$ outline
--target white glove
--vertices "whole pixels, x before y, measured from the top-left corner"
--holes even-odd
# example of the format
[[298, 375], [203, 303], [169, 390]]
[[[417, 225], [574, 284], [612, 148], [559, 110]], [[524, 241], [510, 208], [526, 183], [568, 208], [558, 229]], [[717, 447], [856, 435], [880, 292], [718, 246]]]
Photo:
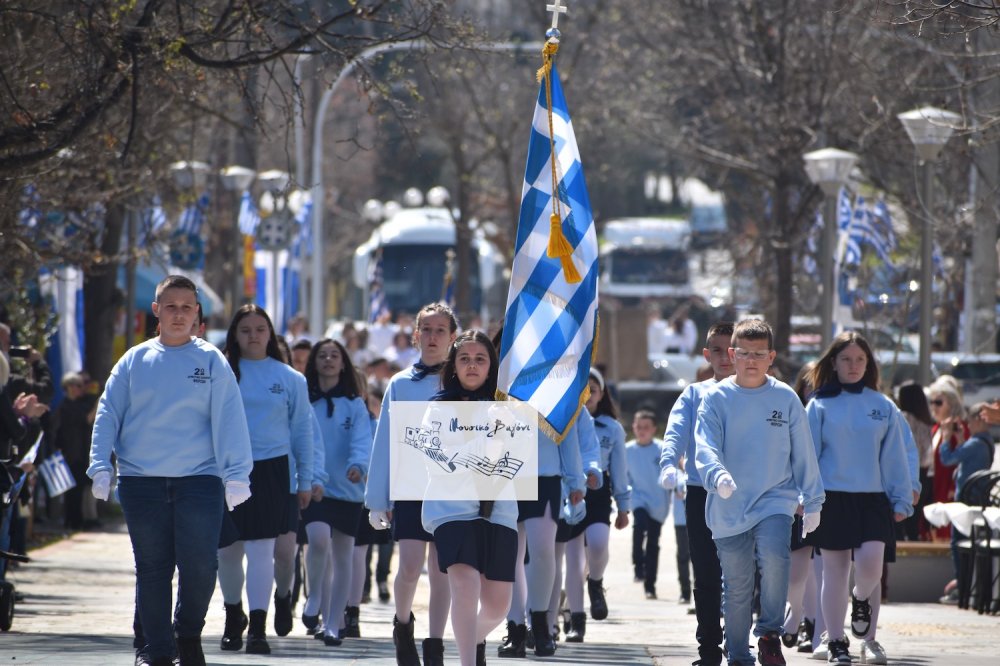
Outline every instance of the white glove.
[[232, 480], [225, 482], [225, 497], [228, 510], [231, 511], [237, 506], [250, 499], [251, 495], [250, 485], [246, 482]]
[[92, 480], [91, 490], [94, 497], [99, 500], [107, 501], [110, 494], [110, 489], [111, 475], [109, 471], [103, 470], [96, 473]]
[[816, 530], [820, 523], [820, 512], [804, 513], [802, 519], [802, 538], [804, 539], [806, 535]]
[[715, 488], [722, 499], [729, 499], [737, 489], [737, 485], [731, 475], [725, 472], [719, 479]]
[[390, 525], [390, 521], [388, 516], [388, 512], [384, 511], [369, 511], [369, 522], [373, 529], [380, 530], [388, 529]]
[[669, 465], [662, 469], [659, 478], [659, 483], [664, 490], [673, 490], [677, 484], [677, 471], [676, 467], [672, 465]]

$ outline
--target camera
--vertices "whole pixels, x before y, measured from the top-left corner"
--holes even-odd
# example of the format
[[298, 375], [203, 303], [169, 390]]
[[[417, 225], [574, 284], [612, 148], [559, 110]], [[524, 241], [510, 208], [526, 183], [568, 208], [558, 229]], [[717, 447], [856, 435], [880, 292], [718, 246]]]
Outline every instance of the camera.
[[10, 348], [9, 353], [10, 358], [28, 358], [30, 355], [31, 348], [26, 346], [15, 346]]

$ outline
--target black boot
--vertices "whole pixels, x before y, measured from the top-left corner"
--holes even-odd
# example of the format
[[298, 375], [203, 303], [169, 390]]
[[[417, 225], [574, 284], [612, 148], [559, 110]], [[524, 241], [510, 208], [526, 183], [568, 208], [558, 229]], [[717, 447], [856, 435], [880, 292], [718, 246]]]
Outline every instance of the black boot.
[[247, 634], [246, 647], [247, 654], [270, 654], [271, 652], [269, 645], [266, 638], [266, 624], [267, 610], [251, 610], [249, 616], [249, 626]]
[[556, 647], [549, 633], [549, 629], [547, 615], [547, 611], [530, 611], [532, 625], [531, 629], [535, 644], [534, 651], [535, 655], [541, 657], [550, 656], [555, 653]]
[[248, 625], [248, 619], [242, 608], [241, 602], [234, 605], [228, 604], [224, 604], [226, 614], [226, 618], [223, 636], [221, 640], [221, 649], [228, 651], [239, 651], [243, 646], [243, 633]]
[[476, 666], [487, 666], [485, 654], [486, 648], [486, 643], [485, 641], [476, 645]]
[[570, 642], [580, 643], [584, 642], [584, 638], [586, 629], [586, 613], [581, 612], [579, 613], [572, 613], [570, 618], [571, 628], [567, 631], [565, 641]]
[[359, 613], [360, 609], [356, 606], [347, 606], [345, 609], [345, 626], [341, 632], [341, 638], [360, 638]]
[[424, 666], [444, 666], [444, 649], [443, 640], [439, 638], [427, 638], [422, 641], [423, 662]]
[[275, 633], [279, 636], [286, 636], [291, 632], [293, 625], [292, 600], [292, 594], [290, 590], [286, 596], [280, 597], [275, 591], [274, 602], [275, 611], [274, 622], [274, 627]]
[[590, 599], [590, 607], [591, 617], [595, 620], [603, 620], [607, 618], [608, 614], [608, 607], [606, 602], [605, 593], [602, 585], [603, 579], [597, 580], [593, 580], [588, 577], [587, 581], [588, 591]]
[[504, 658], [523, 658], [526, 656], [525, 641], [525, 637], [527, 632], [525, 624], [518, 624], [513, 621], [508, 620], [507, 625], [507, 635], [504, 637], [503, 642], [498, 648], [498, 656]]
[[200, 636], [186, 637], [177, 636], [176, 640], [179, 662], [180, 666], [206, 666], [206, 663], [202, 648]]
[[415, 619], [411, 611], [408, 624], [400, 624], [398, 618], [394, 616], [393, 623], [393, 639], [395, 647], [397, 666], [421, 666], [420, 659], [416, 647], [414, 639], [414, 627]]

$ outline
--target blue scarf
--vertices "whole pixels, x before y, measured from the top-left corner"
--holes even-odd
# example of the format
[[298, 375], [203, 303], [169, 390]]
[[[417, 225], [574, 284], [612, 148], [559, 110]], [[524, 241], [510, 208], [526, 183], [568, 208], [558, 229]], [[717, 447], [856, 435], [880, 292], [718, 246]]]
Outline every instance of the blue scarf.
[[818, 389], [810, 396], [818, 399], [836, 397], [843, 391], [854, 394], [861, 394], [866, 385], [863, 379], [855, 383], [843, 384], [835, 378], [829, 383], [825, 384]]

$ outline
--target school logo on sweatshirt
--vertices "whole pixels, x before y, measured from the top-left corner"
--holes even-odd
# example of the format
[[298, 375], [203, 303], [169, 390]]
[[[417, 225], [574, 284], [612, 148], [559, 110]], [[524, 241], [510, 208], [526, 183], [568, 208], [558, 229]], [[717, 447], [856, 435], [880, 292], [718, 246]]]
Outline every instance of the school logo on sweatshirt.
[[284, 387], [280, 384], [276, 382], [268, 389], [272, 394], [276, 394], [280, 395], [280, 394], [284, 393]]
[[349, 415], [345, 417], [342, 426], [345, 430], [350, 430], [353, 424], [352, 417]]
[[778, 410], [772, 410], [769, 417], [765, 420], [773, 427], [784, 427], [788, 425], [788, 421], [782, 411]]
[[888, 413], [885, 412], [877, 408], [873, 408], [868, 414], [869, 418], [875, 421], [885, 421], [888, 417]]
[[207, 383], [212, 378], [205, 368], [196, 367], [191, 375], [188, 376], [188, 379], [192, 380], [193, 383], [200, 384]]

